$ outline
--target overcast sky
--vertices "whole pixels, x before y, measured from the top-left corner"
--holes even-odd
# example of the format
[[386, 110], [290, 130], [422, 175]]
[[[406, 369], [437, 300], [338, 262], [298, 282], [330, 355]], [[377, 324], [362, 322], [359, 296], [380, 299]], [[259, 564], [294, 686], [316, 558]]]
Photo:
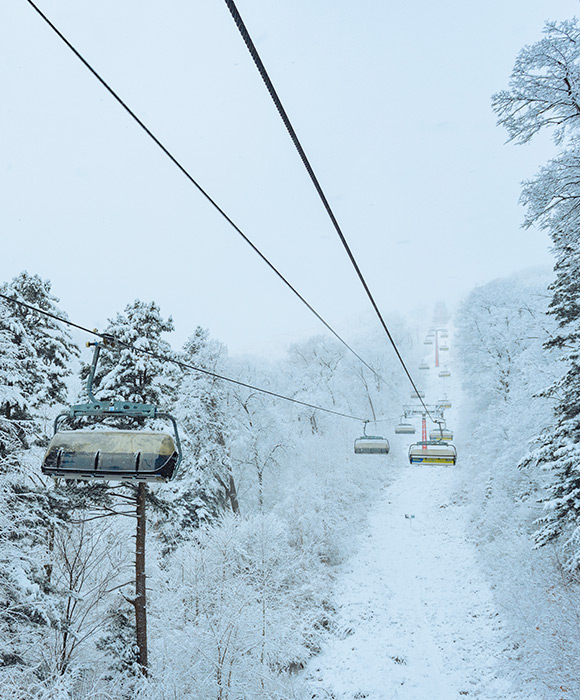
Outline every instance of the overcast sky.
[[[570, 19], [578, 10], [577, 0], [454, 0], [399, 2], [388, 0], [238, 0], [238, 6], [382, 311], [408, 314], [444, 298], [451, 307], [475, 285], [532, 265], [552, 265], [545, 233], [521, 230], [520, 182], [555, 152], [547, 135], [528, 147], [505, 145], [506, 132], [496, 126], [489, 97], [507, 85], [514, 59], [523, 45], [539, 40], [545, 19]], [[198, 324], [207, 327], [234, 352], [272, 352], [283, 344], [324, 330], [132, 121], [42, 21], [25, 0], [0, 2], [0, 154], [1, 281], [9, 280], [23, 269], [49, 279], [72, 321], [103, 329], [107, 319], [135, 299], [156, 300], [177, 325], [173, 343], [180, 344]], [[345, 336], [369, 315], [368, 302], [222, 0], [37, 0], [38, 4], [230, 216], [331, 324]]]

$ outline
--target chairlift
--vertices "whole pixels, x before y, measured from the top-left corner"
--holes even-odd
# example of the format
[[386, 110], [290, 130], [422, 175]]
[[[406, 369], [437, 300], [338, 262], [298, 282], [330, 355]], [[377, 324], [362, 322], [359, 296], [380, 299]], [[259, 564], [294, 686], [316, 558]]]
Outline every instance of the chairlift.
[[410, 464], [450, 464], [455, 465], [457, 460], [457, 452], [455, 446], [450, 443], [443, 441], [434, 441], [430, 440], [415, 443], [410, 446], [408, 454]]
[[[159, 411], [155, 405], [120, 401], [97, 401], [92, 392], [92, 385], [102, 342], [95, 342], [93, 359], [87, 382], [89, 403], [74, 405], [56, 417], [54, 425], [54, 433], [44, 457], [41, 469], [42, 473], [57, 478], [80, 480], [95, 480], [168, 481], [173, 478], [182, 458], [182, 453], [176, 421], [170, 414]], [[68, 420], [72, 421], [84, 417], [101, 418], [110, 417], [136, 419], [166, 419], [172, 424], [173, 434], [161, 431], [100, 429], [90, 430], [62, 430], [62, 424]], [[111, 339], [104, 337], [103, 344], [108, 345]]]
[[396, 425], [394, 430], [395, 434], [413, 434], [417, 431], [414, 425], [410, 423], [404, 422], [402, 417], [400, 423]]
[[438, 408], [449, 409], [453, 406], [451, 402], [448, 398], [444, 397], [445, 398], [441, 399], [437, 402], [437, 406]]
[[443, 427], [438, 427], [430, 430], [429, 435], [429, 441], [449, 441], [453, 439], [453, 433], [450, 429]]
[[442, 351], [448, 351], [449, 349], [448, 345], [443, 344], [439, 346], [439, 350]]
[[434, 343], [434, 342], [433, 338], [428, 336], [424, 341], [424, 345], [433, 345]]
[[366, 424], [370, 421], [364, 421], [363, 426], [363, 435], [354, 441], [354, 454], [388, 454], [390, 449], [389, 441], [385, 437], [366, 435]]
[[421, 362], [421, 363], [419, 366], [419, 370], [428, 370], [430, 369], [430, 365], [426, 362]]
[[449, 370], [445, 369], [439, 371], [438, 376], [443, 378], [445, 377], [449, 377], [451, 376], [451, 372]]
[[413, 390], [412, 392], [411, 390], [410, 397], [413, 398], [425, 398], [425, 392], [421, 390], [416, 390], [418, 391]]

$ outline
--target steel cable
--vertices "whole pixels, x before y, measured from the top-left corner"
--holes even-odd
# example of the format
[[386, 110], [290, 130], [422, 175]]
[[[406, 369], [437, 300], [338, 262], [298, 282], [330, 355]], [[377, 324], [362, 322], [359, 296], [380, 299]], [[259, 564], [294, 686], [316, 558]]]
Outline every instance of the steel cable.
[[[242, 37], [283, 122], [331, 221], [379, 320], [414, 390], [418, 396], [419, 392], [391, 334], [339, 224], [297, 135], [249, 33], [233, 0], [224, 0]], [[433, 422], [433, 419], [422, 399], [419, 397], [427, 414]]]
[[159, 139], [154, 134], [118, 94], [92, 66], [32, 0], [26, 0], [29, 4], [92, 74], [171, 161], [190, 182], [230, 225], [262, 260], [309, 310], [351, 353], [379, 379], [388, 387], [388, 382], [347, 343], [298, 291], [228, 215]]
[[130, 351], [143, 354], [166, 363], [172, 363], [184, 369], [190, 369], [208, 376], [271, 396], [309, 408], [364, 423], [365, 419], [331, 409], [319, 406], [252, 385], [239, 380], [233, 379], [190, 364], [174, 358], [165, 356], [124, 342], [110, 334], [102, 333], [85, 327], [61, 317], [33, 306], [16, 298], [0, 293], [0, 298], [79, 330], [111, 342]]

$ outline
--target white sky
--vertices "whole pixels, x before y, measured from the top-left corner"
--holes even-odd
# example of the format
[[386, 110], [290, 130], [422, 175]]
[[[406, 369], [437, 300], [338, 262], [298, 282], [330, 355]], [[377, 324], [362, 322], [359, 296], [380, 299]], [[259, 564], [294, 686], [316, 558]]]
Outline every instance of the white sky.
[[[505, 146], [506, 132], [496, 126], [489, 96], [507, 85], [514, 59], [523, 45], [539, 40], [545, 19], [570, 19], [578, 10], [578, 0], [491, 0], [475, 3], [458, 0], [391, 2], [384, 0], [238, 0], [239, 8], [383, 313], [399, 310], [406, 313], [444, 298], [451, 306], [477, 284], [528, 266], [552, 263], [545, 233], [521, 230], [520, 183], [554, 152], [547, 136], [526, 147]], [[100, 328], [132, 299], [155, 300], [177, 324], [173, 342], [179, 344], [200, 324], [235, 351], [273, 352], [282, 343], [324, 330], [149, 140], [23, 0], [0, 3], [0, 213], [1, 231], [0, 280], [8, 280], [24, 269], [50, 279], [63, 308], [80, 324]], [[370, 313], [368, 302], [222, 0], [98, 0], [38, 0], [39, 5], [248, 235], [335, 328], [345, 335]]]

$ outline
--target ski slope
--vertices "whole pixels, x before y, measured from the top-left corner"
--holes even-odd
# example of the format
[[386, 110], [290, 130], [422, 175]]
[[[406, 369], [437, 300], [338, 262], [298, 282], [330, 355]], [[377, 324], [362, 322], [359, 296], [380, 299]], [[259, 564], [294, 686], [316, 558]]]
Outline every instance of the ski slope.
[[[493, 600], [493, 593], [478, 560], [476, 546], [466, 538], [468, 494], [461, 491], [458, 480], [462, 454], [456, 467], [409, 465], [405, 455], [410, 440], [401, 435], [391, 439], [390, 463], [381, 467], [392, 470], [392, 481], [369, 515], [367, 531], [361, 540], [358, 552], [343, 568], [338, 578], [335, 601], [339, 609], [339, 632], [331, 637], [320, 655], [311, 662], [308, 672], [314, 698], [386, 700], [452, 700], [471, 697], [483, 700], [534, 700], [527, 691], [523, 696], [503, 674], [501, 659], [510, 640]], [[420, 377], [427, 392], [427, 402], [434, 402], [446, 392], [454, 407], [446, 412], [449, 427], [454, 428], [461, 397], [457, 377], [439, 378], [431, 356], [431, 369]], [[446, 365], [454, 372], [446, 357]]]

